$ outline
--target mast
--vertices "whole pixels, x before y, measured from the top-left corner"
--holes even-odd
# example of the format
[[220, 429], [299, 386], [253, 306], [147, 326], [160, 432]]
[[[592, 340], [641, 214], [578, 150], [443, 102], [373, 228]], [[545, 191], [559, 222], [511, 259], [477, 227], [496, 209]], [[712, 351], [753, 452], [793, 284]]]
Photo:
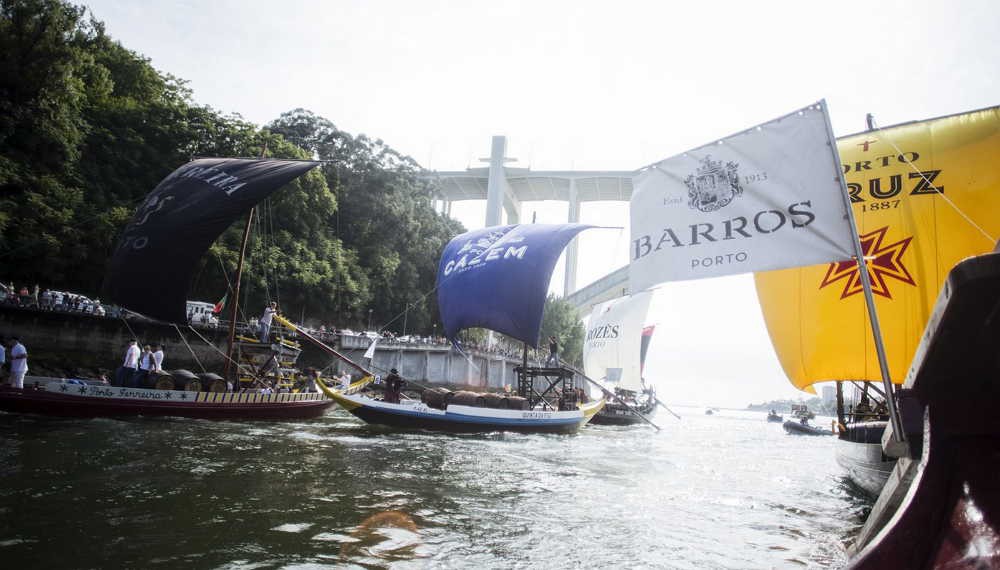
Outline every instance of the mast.
[[[906, 441], [901, 419], [893, 396], [893, 388], [879, 322], [872, 291], [870, 278], [854, 215], [844, 177], [840, 175], [838, 179], [840, 183], [851, 233], [854, 241], [855, 256], [866, 303], [867, 311], [874, 341], [882, 379], [886, 394], [886, 398], [892, 429], [892, 436], [895, 441], [901, 443]], [[836, 141], [833, 132], [825, 100], [820, 102], [823, 109], [829, 141]], [[833, 142], [829, 142], [837, 170], [841, 167], [837, 149]]]
[[[255, 206], [250, 211], [244, 230], [233, 290], [233, 300], [229, 326], [226, 358], [224, 370], [224, 377], [229, 381], [230, 376], [236, 325], [238, 314], [239, 298], [242, 272], [245, 259], [246, 248], [248, 241], [255, 211]], [[233, 374], [237, 377], [234, 383], [234, 389], [238, 390], [238, 366]]]

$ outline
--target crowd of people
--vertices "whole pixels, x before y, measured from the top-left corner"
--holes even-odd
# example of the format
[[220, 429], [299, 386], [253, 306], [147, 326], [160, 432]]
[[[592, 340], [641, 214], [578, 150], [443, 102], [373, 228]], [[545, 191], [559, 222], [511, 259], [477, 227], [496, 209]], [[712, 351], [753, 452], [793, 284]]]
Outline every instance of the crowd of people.
[[124, 387], [143, 388], [147, 386], [150, 375], [162, 373], [165, 355], [162, 345], [144, 345], [140, 351], [137, 340], [131, 340], [127, 345], [123, 360], [116, 373], [115, 385]]
[[14, 306], [46, 311], [71, 312], [116, 318], [120, 317], [120, 309], [115, 306], [104, 306], [99, 299], [92, 300], [83, 295], [47, 289], [43, 289], [37, 284], [30, 288], [26, 284], [16, 289], [13, 283], [0, 284], [0, 302], [10, 306]]

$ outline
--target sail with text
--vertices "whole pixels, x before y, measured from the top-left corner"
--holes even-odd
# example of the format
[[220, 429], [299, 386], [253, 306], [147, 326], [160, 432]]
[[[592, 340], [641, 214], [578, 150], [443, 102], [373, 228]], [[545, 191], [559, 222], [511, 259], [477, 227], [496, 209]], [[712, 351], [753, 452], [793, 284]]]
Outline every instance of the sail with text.
[[453, 341], [460, 330], [473, 327], [486, 328], [522, 341], [534, 347], [538, 346], [543, 311], [552, 272], [563, 249], [579, 232], [595, 226], [577, 224], [532, 224], [487, 227], [462, 234], [452, 239], [442, 252], [437, 277], [438, 302], [445, 336]]
[[729, 137], [664, 160], [640, 170], [633, 180], [635, 190], [630, 204], [631, 232], [629, 276], [631, 292], [642, 291], [660, 282], [696, 279], [852, 259], [854, 247], [824, 101]]
[[616, 299], [602, 303], [594, 307], [587, 325], [583, 351], [584, 371], [588, 377], [602, 381], [608, 386], [639, 392], [642, 388], [642, 367], [645, 347], [648, 343], [647, 328], [652, 335], [652, 327], [643, 327], [652, 296], [652, 292], [641, 292], [633, 296]]
[[[887, 127], [840, 138], [837, 143], [880, 318], [892, 380], [902, 384], [949, 269], [964, 258], [993, 250], [1000, 228], [1000, 106], [961, 114]], [[757, 290], [771, 339], [788, 378], [795, 387], [806, 389], [815, 382], [842, 380], [875, 381], [881, 377], [854, 260], [756, 274]]]
[[210, 246], [235, 220], [281, 187], [315, 167], [319, 162], [270, 159], [231, 159], [211, 158], [191, 161], [171, 173], [146, 197], [127, 226], [110, 261], [105, 284], [105, 295], [125, 308], [152, 318], [182, 324], [186, 319], [186, 298], [197, 263]]

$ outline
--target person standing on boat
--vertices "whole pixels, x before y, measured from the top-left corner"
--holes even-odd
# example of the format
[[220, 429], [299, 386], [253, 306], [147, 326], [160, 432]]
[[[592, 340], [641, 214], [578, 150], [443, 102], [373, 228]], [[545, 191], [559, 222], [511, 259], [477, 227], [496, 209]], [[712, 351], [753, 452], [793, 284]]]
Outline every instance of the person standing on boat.
[[132, 385], [137, 388], [144, 387], [147, 379], [154, 365], [152, 351], [150, 345], [145, 345], [139, 360], [139, 369], [135, 371], [132, 380]]
[[277, 303], [273, 301], [264, 309], [263, 314], [260, 319], [260, 341], [263, 343], [268, 343], [270, 328], [273, 316], [277, 313]]
[[398, 374], [397, 369], [392, 368], [389, 375], [384, 379], [385, 385], [385, 392], [384, 401], [388, 403], [399, 403], [401, 390], [406, 383]]
[[26, 348], [21, 344], [19, 338], [15, 336], [10, 339], [10, 387], [23, 388], [23, 383], [24, 377], [28, 369]]
[[137, 341], [131, 339], [125, 353], [122, 365], [119, 368], [116, 375], [116, 385], [124, 387], [130, 387], [132, 379], [138, 367], [138, 362], [140, 354], [140, 350], [137, 345]]
[[156, 349], [153, 353], [153, 370], [157, 372], [162, 372], [162, 365], [164, 358], [164, 353], [162, 345], [156, 345]]
[[550, 353], [547, 362], [548, 366], [559, 366], [558, 347], [558, 343], [556, 338], [554, 335], [549, 337], [549, 347]]

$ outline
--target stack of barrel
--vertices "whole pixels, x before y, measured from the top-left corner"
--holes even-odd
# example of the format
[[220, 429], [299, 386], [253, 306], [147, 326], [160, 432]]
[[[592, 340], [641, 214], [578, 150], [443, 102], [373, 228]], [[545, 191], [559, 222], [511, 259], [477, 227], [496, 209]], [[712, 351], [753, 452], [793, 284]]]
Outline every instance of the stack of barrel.
[[453, 391], [438, 387], [424, 390], [421, 395], [421, 401], [429, 407], [445, 410], [448, 405], [457, 405], [486, 408], [524, 410], [528, 408], [528, 402], [524, 397], [498, 393], [481, 393], [469, 391]]

